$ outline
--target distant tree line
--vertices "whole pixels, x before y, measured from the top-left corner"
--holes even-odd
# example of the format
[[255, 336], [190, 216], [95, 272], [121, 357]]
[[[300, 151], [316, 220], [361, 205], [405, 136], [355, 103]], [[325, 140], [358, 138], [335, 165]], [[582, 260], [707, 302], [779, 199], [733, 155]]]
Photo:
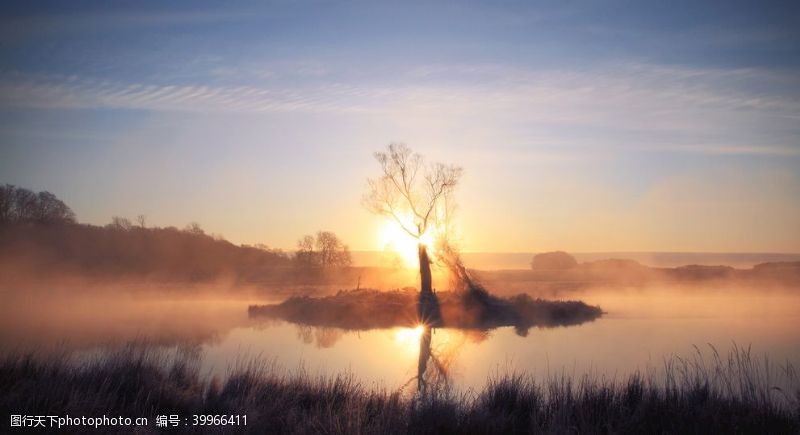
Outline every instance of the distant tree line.
[[333, 232], [327, 231], [318, 231], [316, 237], [307, 235], [300, 239], [297, 244], [298, 249], [295, 255], [295, 260], [301, 265], [315, 267], [347, 267], [352, 265], [352, 258], [348, 246], [343, 243]]
[[69, 207], [52, 193], [44, 191], [38, 193], [9, 184], [0, 186], [0, 225], [19, 224], [52, 224], [75, 223], [75, 215]]
[[105, 226], [76, 223], [75, 215], [65, 203], [49, 192], [37, 193], [11, 185], [2, 185], [0, 189], [0, 267], [0, 274], [24, 269], [43, 273], [58, 272], [108, 276], [127, 275], [196, 280], [204, 280], [223, 275], [250, 282], [271, 280], [278, 276], [309, 276], [307, 269], [325, 269], [349, 266], [352, 261], [348, 248], [333, 232], [319, 231], [315, 237], [306, 236], [295, 255], [262, 244], [237, 246], [221, 237], [207, 234], [199, 224], [193, 222], [182, 229], [174, 227], [148, 227], [146, 216], [140, 215], [133, 220], [116, 216]]
[[538, 254], [534, 256], [531, 262], [531, 268], [534, 270], [543, 271], [568, 270], [577, 267], [578, 263], [573, 256], [563, 251], [553, 251]]

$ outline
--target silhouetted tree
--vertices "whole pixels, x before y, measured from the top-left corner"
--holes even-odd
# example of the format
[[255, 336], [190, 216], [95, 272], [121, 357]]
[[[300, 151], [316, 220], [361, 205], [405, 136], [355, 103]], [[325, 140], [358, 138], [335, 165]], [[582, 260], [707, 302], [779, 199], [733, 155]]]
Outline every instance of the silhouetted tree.
[[52, 193], [45, 191], [35, 193], [27, 189], [17, 187], [13, 185], [7, 184], [0, 187], [0, 224], [6, 225], [11, 224], [31, 223], [40, 224], [52, 224], [75, 223], [75, 216], [72, 210]]
[[15, 216], [15, 222], [20, 223], [31, 223], [36, 222], [35, 216], [36, 204], [36, 194], [28, 189], [18, 188], [13, 194], [13, 199], [16, 211]]
[[114, 230], [123, 231], [127, 231], [131, 229], [132, 225], [129, 219], [123, 217], [113, 216], [111, 223], [107, 225], [107, 227]]
[[37, 194], [36, 207], [36, 219], [39, 223], [46, 224], [69, 222], [74, 222], [74, 214], [70, 208], [53, 194], [46, 191], [42, 191]]
[[352, 262], [351, 255], [348, 246], [343, 243], [333, 232], [325, 231], [318, 231], [316, 237], [307, 235], [298, 240], [295, 258], [299, 265], [310, 267], [343, 267], [350, 266]]
[[319, 231], [316, 236], [316, 246], [319, 253], [319, 259], [321, 267], [342, 267], [351, 266], [352, 260], [348, 246], [342, 243], [334, 233], [329, 231]]
[[0, 186], [0, 224], [6, 224], [11, 223], [14, 216], [15, 205], [14, 202], [14, 191], [15, 187], [9, 184]]
[[534, 270], [567, 270], [576, 267], [578, 264], [575, 258], [571, 255], [562, 251], [554, 251], [535, 255], [531, 262], [531, 268]]
[[421, 300], [432, 295], [431, 262], [423, 238], [430, 229], [445, 221], [449, 206], [445, 200], [455, 188], [462, 173], [462, 169], [456, 166], [439, 163], [425, 165], [422, 156], [411, 151], [406, 145], [394, 143], [388, 146], [388, 152], [378, 152], [374, 154], [382, 169], [382, 175], [374, 179], [368, 179], [369, 190], [364, 198], [364, 204], [371, 211], [391, 218], [407, 233], [418, 241], [418, 253], [421, 284], [420, 289]]
[[299, 265], [309, 267], [318, 266], [317, 254], [314, 250], [314, 238], [310, 235], [306, 235], [297, 241], [297, 251], [295, 255], [295, 260]]
[[185, 232], [196, 235], [205, 235], [205, 231], [202, 228], [197, 222], [191, 222], [191, 223], [187, 225], [184, 229]]

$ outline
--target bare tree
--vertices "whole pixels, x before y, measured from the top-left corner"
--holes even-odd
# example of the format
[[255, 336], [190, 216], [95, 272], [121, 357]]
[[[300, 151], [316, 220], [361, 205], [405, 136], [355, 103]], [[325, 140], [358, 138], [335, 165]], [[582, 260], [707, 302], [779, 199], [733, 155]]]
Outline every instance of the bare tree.
[[192, 222], [186, 226], [183, 231], [190, 234], [197, 235], [205, 235], [205, 231], [204, 231], [199, 223], [195, 222]]
[[445, 224], [451, 206], [448, 199], [459, 181], [462, 171], [460, 167], [438, 163], [426, 165], [422, 156], [413, 152], [404, 144], [393, 143], [388, 146], [387, 152], [376, 152], [375, 157], [381, 167], [382, 175], [374, 179], [368, 179], [368, 190], [363, 202], [370, 211], [391, 218], [407, 233], [418, 241], [418, 251], [420, 275], [420, 292], [421, 300], [432, 295], [431, 264], [427, 247], [423, 240], [427, 232]]
[[74, 214], [64, 202], [59, 199], [53, 194], [47, 191], [43, 191], [36, 194], [35, 219], [38, 223], [46, 224], [50, 224], [74, 220]]
[[319, 231], [316, 235], [316, 240], [312, 235], [307, 235], [300, 239], [297, 244], [298, 248], [296, 255], [296, 259], [302, 266], [325, 267], [346, 267], [351, 265], [352, 261], [351, 255], [348, 246], [343, 243], [333, 232], [327, 231]]
[[45, 191], [36, 193], [26, 189], [7, 184], [0, 187], [0, 224], [53, 224], [75, 223], [75, 215], [69, 207], [52, 193]]
[[344, 267], [349, 266], [352, 262], [350, 252], [348, 246], [343, 243], [333, 232], [327, 231], [319, 231], [316, 236], [316, 246], [319, 253], [321, 266], [326, 267]]
[[136, 218], [136, 223], [138, 227], [142, 229], [146, 228], [146, 216], [142, 214], [138, 214]]
[[19, 188], [14, 192], [14, 199], [16, 206], [16, 221], [29, 223], [37, 221], [37, 194], [27, 189]]
[[7, 224], [13, 221], [16, 212], [15, 207], [14, 195], [16, 187], [9, 184], [0, 185], [0, 224]]
[[306, 235], [297, 241], [297, 251], [295, 255], [295, 259], [301, 266], [313, 266], [317, 265], [317, 254], [314, 250], [314, 238], [310, 235]]
[[111, 223], [106, 226], [110, 228], [121, 231], [127, 231], [131, 229], [132, 225], [129, 219], [122, 217], [114, 216]]

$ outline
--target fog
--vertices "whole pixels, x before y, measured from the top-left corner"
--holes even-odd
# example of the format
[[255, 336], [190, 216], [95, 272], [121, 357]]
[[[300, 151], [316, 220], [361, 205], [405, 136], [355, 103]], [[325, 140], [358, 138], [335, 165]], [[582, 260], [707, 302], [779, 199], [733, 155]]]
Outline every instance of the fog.
[[[485, 268], [467, 254], [455, 276], [451, 264], [432, 264], [432, 291], [437, 297], [441, 318], [422, 326], [416, 299], [421, 279], [418, 270], [394, 265], [363, 265], [328, 267], [296, 260], [298, 256], [264, 247], [237, 246], [192, 227], [186, 229], [134, 227], [122, 224], [99, 227], [70, 223], [41, 225], [26, 223], [0, 227], [0, 347], [7, 352], [32, 351], [38, 354], [69, 352], [94, 353], [135, 341], [144, 341], [165, 351], [187, 346], [197, 351], [204, 371], [219, 376], [248, 356], [267, 358], [289, 367], [306, 367], [323, 373], [353, 372], [360, 380], [401, 387], [416, 379], [417, 388], [431, 388], [437, 378], [465, 388], [480, 386], [499, 366], [527, 372], [564, 368], [605, 374], [632, 373], [672, 355], [684, 355], [709, 344], [724, 351], [736, 343], [778, 361], [799, 362], [800, 264], [785, 256], [738, 256], [736, 267], [716, 262], [724, 257], [690, 256], [699, 264], [660, 266], [625, 257], [596, 258], [557, 252], [536, 255], [538, 259], [515, 269]], [[489, 292], [470, 308], [470, 292], [480, 288]]]
[[[59, 346], [80, 349], [121, 343], [144, 338], [166, 346], [184, 343], [211, 344], [226, 340], [232, 330], [265, 330], [284, 321], [248, 315], [248, 306], [280, 303], [289, 289], [266, 297], [264, 289], [238, 289], [234, 291], [224, 285], [166, 285], [118, 284], [83, 288], [81, 293], [73, 293], [67, 288], [58, 289], [48, 288], [24, 292], [4, 290], [2, 296], [4, 303], [0, 305], [0, 344], [5, 348], [30, 348]], [[800, 315], [796, 309], [800, 304], [800, 295], [796, 288], [771, 288], [768, 292], [754, 287], [687, 286], [652, 285], [645, 287], [608, 286], [585, 289], [564, 290], [558, 293], [557, 299], [573, 299], [601, 307], [605, 313], [599, 322], [604, 324], [625, 320], [650, 320], [665, 323], [660, 339], [679, 333], [680, 328], [670, 328], [669, 322], [726, 324], [745, 334], [738, 337], [717, 337], [724, 342], [744, 339], [757, 345], [796, 345], [797, 332], [800, 328]], [[301, 342], [331, 342], [336, 340], [325, 335], [349, 334], [348, 328], [336, 328], [335, 324], [324, 326], [330, 332], [320, 332], [323, 328], [299, 325], [304, 330]], [[298, 294], [331, 294], [329, 287], [317, 288], [304, 287], [297, 289]], [[687, 339], [686, 345], [703, 343]], [[408, 326], [413, 326], [414, 318], [408, 318]], [[614, 340], [625, 340], [623, 334]]]

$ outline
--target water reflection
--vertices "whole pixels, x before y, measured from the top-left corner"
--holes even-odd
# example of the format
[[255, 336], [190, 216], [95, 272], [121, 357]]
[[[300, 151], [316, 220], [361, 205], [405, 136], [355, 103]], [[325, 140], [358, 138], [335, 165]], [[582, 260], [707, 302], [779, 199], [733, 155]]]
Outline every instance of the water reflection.
[[412, 329], [405, 329], [397, 334], [413, 336], [418, 347], [416, 374], [406, 385], [416, 381], [417, 393], [421, 397], [446, 391], [450, 388], [453, 378], [451, 371], [462, 350], [464, 350], [467, 343], [480, 344], [489, 338], [490, 332], [486, 330], [437, 328], [420, 325], [419, 327]]
[[311, 372], [334, 374], [351, 371], [366, 385], [378, 384], [394, 390], [407, 384], [407, 390], [435, 391], [444, 379], [453, 389], [478, 388], [484, 384], [488, 374], [509, 369], [545, 375], [547, 370], [566, 369], [579, 374], [587, 371], [616, 377], [648, 366], [659, 366], [666, 356], [692, 354], [694, 345], [713, 344], [724, 351], [734, 342], [744, 346], [752, 343], [754, 354], [767, 353], [774, 362], [800, 362], [800, 316], [797, 311], [800, 295], [796, 292], [776, 292], [694, 289], [684, 292], [672, 288], [641, 291], [614, 288], [575, 296], [590, 303], [602, 306], [610, 313], [598, 320], [578, 326], [533, 328], [525, 338], [511, 327], [488, 329], [463, 329], [436, 327], [426, 332], [414, 322], [417, 313], [413, 310], [405, 327], [362, 330], [302, 324], [263, 316], [248, 316], [248, 305], [256, 301], [188, 301], [135, 298], [5, 298], [0, 305], [0, 349], [32, 348], [41, 351], [43, 346], [58, 346], [66, 350], [84, 350], [142, 340], [169, 347], [191, 344], [202, 348], [203, 371], [224, 377], [231, 365], [254, 356], [272, 360], [289, 369], [303, 366]]
[[573, 300], [549, 300], [535, 299], [525, 294], [501, 298], [485, 293], [480, 297], [473, 296], [471, 292], [461, 292], [445, 291], [423, 297], [412, 289], [389, 291], [365, 290], [341, 291], [334, 295], [315, 298], [304, 296], [292, 297], [278, 304], [252, 305], [248, 308], [248, 315], [254, 319], [264, 318], [279, 319], [298, 324], [322, 327], [332, 327], [350, 330], [365, 330], [412, 326], [422, 321], [433, 327], [442, 327], [485, 330], [513, 326], [520, 336], [525, 336], [530, 328], [547, 328], [578, 325], [596, 320], [603, 315], [602, 308]]
[[421, 397], [447, 390], [450, 386], [452, 379], [450, 369], [460, 350], [468, 340], [477, 343], [484, 341], [489, 336], [487, 331], [460, 330], [420, 325], [414, 328], [399, 328], [394, 331], [395, 341], [408, 351], [416, 352], [416, 375], [410, 379], [404, 384], [403, 389], [413, 384], [417, 387], [415, 393]]
[[297, 337], [305, 344], [313, 344], [318, 348], [329, 348], [335, 345], [346, 331], [337, 328], [319, 327], [314, 327], [306, 325], [297, 325]]
[[423, 327], [423, 332], [420, 338], [418, 363], [417, 370], [417, 391], [422, 397], [432, 391], [438, 390], [448, 387], [449, 381], [447, 368], [432, 350], [432, 344], [433, 328], [427, 327]]

